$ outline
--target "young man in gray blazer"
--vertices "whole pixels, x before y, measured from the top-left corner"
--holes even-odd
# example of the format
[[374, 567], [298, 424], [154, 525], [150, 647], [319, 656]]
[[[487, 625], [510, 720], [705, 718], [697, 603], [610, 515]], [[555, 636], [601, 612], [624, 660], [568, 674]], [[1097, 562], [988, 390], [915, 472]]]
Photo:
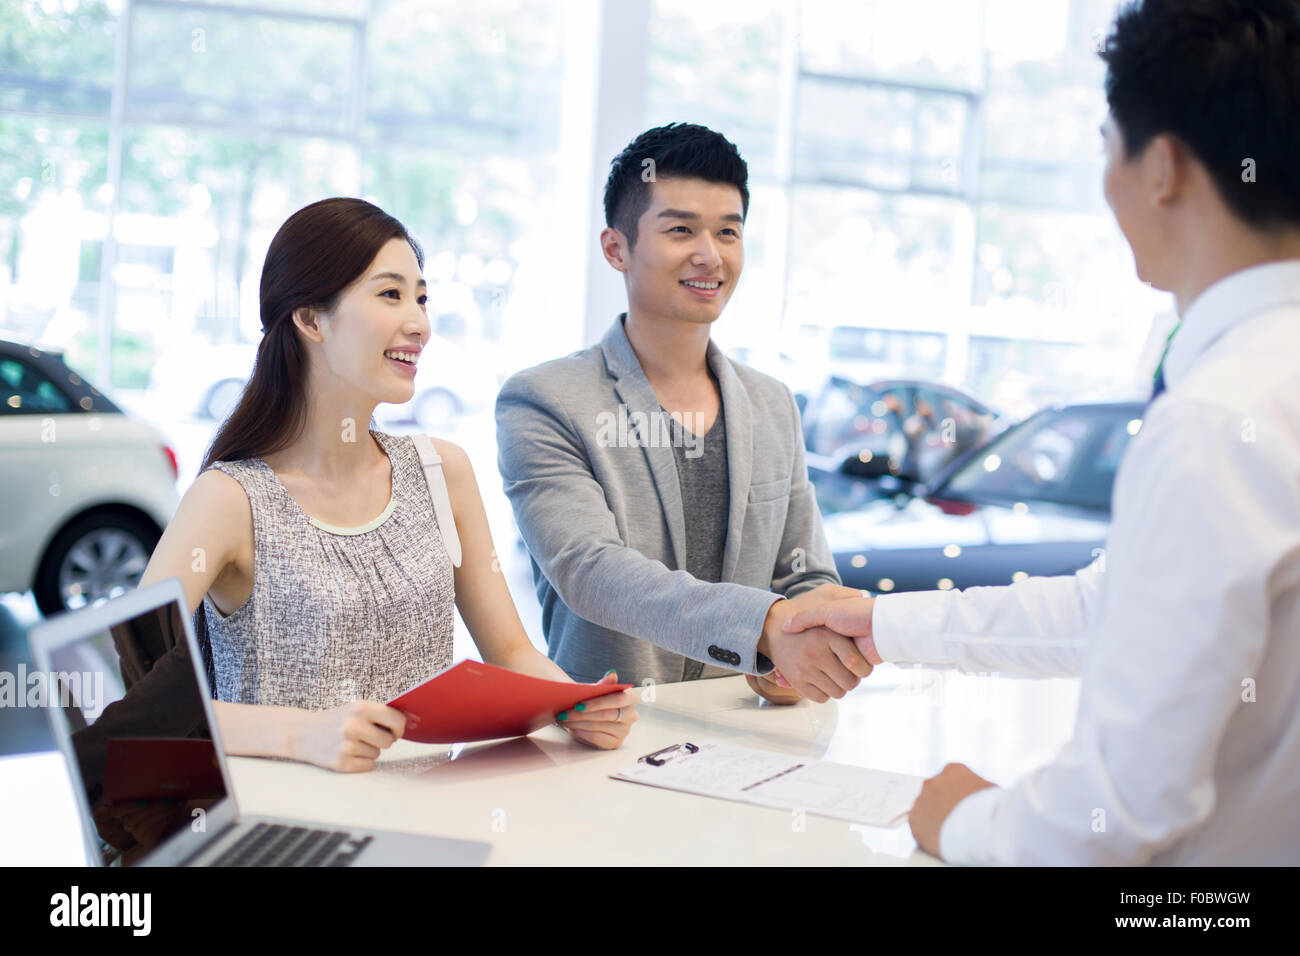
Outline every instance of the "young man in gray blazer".
[[807, 474], [798, 409], [784, 384], [725, 357], [709, 336], [741, 276], [748, 196], [746, 164], [729, 140], [699, 125], [671, 124], [639, 135], [612, 163], [604, 198], [607, 228], [599, 236], [606, 261], [624, 275], [629, 305], [595, 346], [517, 373], [505, 383], [496, 404], [500, 472], [531, 559], [550, 656], [577, 680], [596, 681], [611, 667], [632, 683], [676, 681], [744, 673], [755, 692], [777, 703], [842, 696], [871, 670], [851, 640], [824, 629], [790, 635], [781, 626], [802, 607], [857, 592], [840, 586]]

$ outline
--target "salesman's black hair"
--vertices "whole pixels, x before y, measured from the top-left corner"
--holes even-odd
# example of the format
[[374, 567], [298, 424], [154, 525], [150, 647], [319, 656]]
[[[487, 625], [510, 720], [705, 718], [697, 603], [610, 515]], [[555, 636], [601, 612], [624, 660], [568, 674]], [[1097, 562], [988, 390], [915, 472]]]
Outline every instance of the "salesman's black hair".
[[709, 182], [735, 185], [742, 198], [742, 215], [747, 215], [749, 197], [747, 165], [734, 144], [717, 132], [697, 124], [672, 123], [643, 132], [612, 160], [604, 192], [605, 225], [619, 230], [627, 237], [630, 247], [636, 245], [638, 220], [650, 204], [651, 182], [660, 179], [678, 177], [698, 178]]
[[1121, 8], [1100, 55], [1107, 65], [1106, 94], [1112, 116], [1123, 137], [1128, 159], [1141, 154], [1155, 135], [1170, 134], [1187, 147], [1206, 168], [1224, 202], [1239, 218], [1258, 230], [1300, 226], [1300, 3], [1295, 0], [1135, 0]]

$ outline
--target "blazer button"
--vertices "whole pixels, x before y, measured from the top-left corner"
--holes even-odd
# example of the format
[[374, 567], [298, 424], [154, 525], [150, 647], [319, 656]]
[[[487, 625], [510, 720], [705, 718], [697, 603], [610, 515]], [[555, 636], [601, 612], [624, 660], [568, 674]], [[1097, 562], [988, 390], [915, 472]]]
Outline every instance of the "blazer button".
[[721, 648], [716, 645], [711, 645], [708, 649], [708, 653], [714, 659], [733, 666], [738, 666], [741, 661], [740, 656], [733, 651]]

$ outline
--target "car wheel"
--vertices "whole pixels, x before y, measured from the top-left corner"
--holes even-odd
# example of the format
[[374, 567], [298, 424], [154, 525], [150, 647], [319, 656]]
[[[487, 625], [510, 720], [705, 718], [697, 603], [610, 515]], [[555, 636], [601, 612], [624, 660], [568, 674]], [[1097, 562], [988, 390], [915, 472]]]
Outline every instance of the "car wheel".
[[235, 407], [243, 393], [244, 383], [234, 379], [229, 379], [216, 383], [209, 392], [204, 405], [204, 412], [210, 418], [217, 421], [224, 421]]
[[161, 533], [148, 522], [135, 516], [113, 513], [88, 514], [77, 519], [60, 533], [51, 544], [39, 567], [34, 588], [37, 605], [45, 616], [100, 603], [137, 587]]
[[415, 420], [421, 430], [427, 433], [445, 429], [460, 411], [460, 403], [452, 393], [444, 389], [434, 389], [422, 396], [416, 405]]

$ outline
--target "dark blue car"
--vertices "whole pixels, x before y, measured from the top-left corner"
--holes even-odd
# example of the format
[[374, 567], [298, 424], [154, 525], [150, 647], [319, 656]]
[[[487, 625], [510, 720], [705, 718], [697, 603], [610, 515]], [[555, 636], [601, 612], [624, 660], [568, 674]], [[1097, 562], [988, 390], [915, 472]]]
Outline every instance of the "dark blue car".
[[1111, 494], [1117, 468], [1130, 438], [1139, 431], [1144, 407], [1139, 401], [1047, 407], [984, 445], [968, 452], [939, 474], [932, 485], [916, 487], [917, 494], [870, 501], [854, 510], [826, 516], [826, 533], [844, 584], [877, 593], [1007, 584], [1030, 575], [1067, 575], [1092, 562], [1104, 547], [1109, 527]]
[[802, 415], [808, 469], [823, 515], [856, 509], [870, 499], [886, 497], [932, 480], [963, 454], [983, 444], [1010, 423], [1006, 417], [965, 392], [940, 384], [916, 380], [882, 380], [863, 384], [838, 376], [830, 378], [807, 402]]

